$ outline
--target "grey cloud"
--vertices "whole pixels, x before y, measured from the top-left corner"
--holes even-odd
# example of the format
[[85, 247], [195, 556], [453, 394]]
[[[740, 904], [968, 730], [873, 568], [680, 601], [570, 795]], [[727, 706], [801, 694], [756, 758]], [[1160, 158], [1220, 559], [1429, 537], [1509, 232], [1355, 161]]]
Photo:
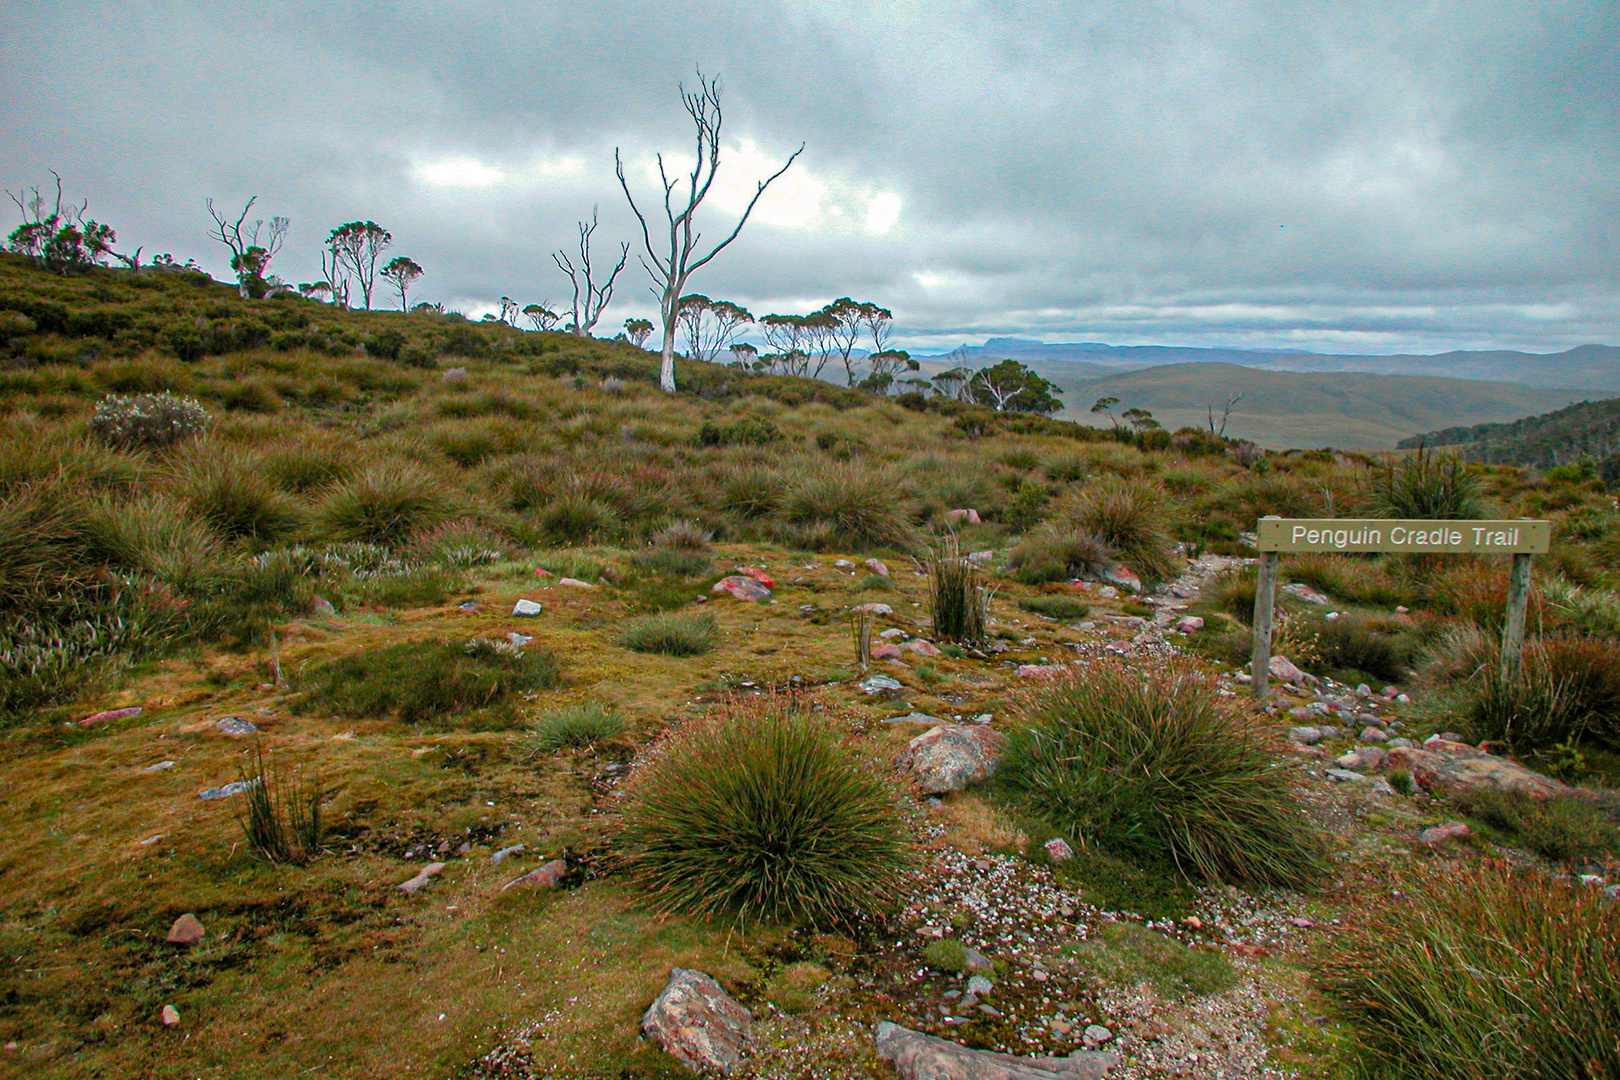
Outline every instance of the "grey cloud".
[[[380, 220], [428, 271], [422, 293], [468, 304], [563, 295], [546, 253], [570, 241], [573, 221], [600, 203], [604, 236], [632, 239], [634, 224], [612, 178], [612, 152], [684, 151], [690, 138], [674, 89], [698, 64], [725, 77], [728, 132], [778, 156], [806, 141], [803, 172], [856, 191], [897, 191], [905, 204], [889, 234], [783, 229], [758, 220], [693, 286], [764, 312], [854, 295], [890, 305], [915, 345], [998, 332], [1064, 339], [1406, 351], [1494, 345], [1552, 351], [1587, 340], [1620, 341], [1615, 176], [1620, 170], [1620, 9], [1611, 3], [1312, 0], [1057, 2], [594, 2], [549, 6], [189, 3], [8, 5], [0, 11], [0, 180], [13, 189], [59, 171], [126, 240], [225, 267], [204, 239], [203, 197], [238, 202], [258, 192], [263, 210], [295, 219], [282, 273], [312, 278], [324, 230], [356, 216]], [[582, 159], [585, 175], [490, 189], [432, 191], [412, 180], [413, 164], [463, 155], [514, 174], [537, 160]], [[631, 267], [610, 320], [652, 311], [643, 276]]]

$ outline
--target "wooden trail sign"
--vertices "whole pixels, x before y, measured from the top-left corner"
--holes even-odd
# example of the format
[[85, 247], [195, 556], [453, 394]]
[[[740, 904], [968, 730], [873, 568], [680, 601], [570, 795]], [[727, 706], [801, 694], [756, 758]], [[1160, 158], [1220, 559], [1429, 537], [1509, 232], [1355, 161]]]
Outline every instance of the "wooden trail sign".
[[1255, 699], [1267, 697], [1279, 554], [1335, 553], [1511, 554], [1512, 558], [1499, 673], [1505, 682], [1517, 676], [1522, 656], [1523, 635], [1533, 555], [1546, 553], [1550, 549], [1551, 524], [1543, 520], [1286, 519], [1268, 516], [1257, 523], [1257, 547], [1261, 553], [1255, 602], [1252, 689]]

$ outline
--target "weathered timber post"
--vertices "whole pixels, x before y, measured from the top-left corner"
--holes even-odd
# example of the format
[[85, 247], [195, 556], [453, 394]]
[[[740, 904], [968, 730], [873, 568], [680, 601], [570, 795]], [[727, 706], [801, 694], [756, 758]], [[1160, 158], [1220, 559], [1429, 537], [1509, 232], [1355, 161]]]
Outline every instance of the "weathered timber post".
[[1254, 633], [1254, 647], [1252, 663], [1252, 694], [1255, 700], [1263, 700], [1267, 697], [1275, 600], [1275, 589], [1278, 571], [1278, 554], [1272, 550], [1261, 554], [1258, 571], [1253, 623]]
[[1503, 633], [1500, 663], [1500, 677], [1503, 683], [1513, 682], [1518, 676], [1522, 661], [1525, 621], [1531, 578], [1532, 554], [1513, 554], [1508, 590], [1506, 616]]

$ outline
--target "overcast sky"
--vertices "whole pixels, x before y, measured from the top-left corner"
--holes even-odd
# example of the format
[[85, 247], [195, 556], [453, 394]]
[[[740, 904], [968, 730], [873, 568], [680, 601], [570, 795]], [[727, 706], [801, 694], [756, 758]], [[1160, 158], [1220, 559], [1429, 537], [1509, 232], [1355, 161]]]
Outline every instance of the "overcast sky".
[[[292, 218], [289, 242], [272, 269], [293, 282], [319, 277], [319, 243], [340, 222], [373, 218], [427, 271], [418, 293], [476, 315], [502, 295], [559, 306], [569, 295], [549, 256], [599, 204], [604, 242], [638, 238], [613, 174], [613, 148], [622, 148], [636, 193], [652, 197], [651, 155], [687, 152], [692, 132], [676, 93], [698, 66], [723, 78], [726, 129], [720, 185], [699, 214], [709, 236], [723, 233], [753, 185], [803, 142], [805, 154], [765, 197], [741, 237], [690, 288], [764, 312], [804, 312], [844, 294], [893, 308], [901, 343], [923, 351], [1008, 333], [1057, 341], [1275, 347], [1370, 353], [1500, 347], [1549, 352], [1586, 342], [1620, 343], [1620, 5], [1611, 0], [1434, 2], [1419, 0], [1167, 0], [1163, 2], [653, 2], [578, 0], [568, 3], [0, 2], [0, 185], [14, 191], [60, 173], [127, 248], [191, 257], [226, 278], [226, 251], [208, 240], [204, 198]], [[656, 311], [645, 272], [631, 262], [603, 326]]]

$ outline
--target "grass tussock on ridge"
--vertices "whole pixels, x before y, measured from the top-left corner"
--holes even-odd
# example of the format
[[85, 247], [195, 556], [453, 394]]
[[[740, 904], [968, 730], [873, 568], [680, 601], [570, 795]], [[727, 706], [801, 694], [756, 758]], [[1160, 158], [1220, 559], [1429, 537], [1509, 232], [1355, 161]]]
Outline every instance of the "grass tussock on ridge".
[[1275, 758], [1268, 734], [1244, 711], [1216, 695], [1215, 687], [1188, 662], [1171, 663], [1150, 673], [1116, 662], [1099, 662], [1029, 693], [1010, 735], [997, 783], [1008, 799], [1071, 838], [1111, 856], [1172, 867], [1190, 879], [1246, 885], [1306, 886], [1326, 871], [1326, 845], [1322, 833], [1303, 812]]
[[890, 910], [914, 859], [897, 795], [871, 764], [843, 744], [824, 719], [780, 700], [734, 701], [669, 738], [633, 781], [621, 838], [631, 876], [657, 909], [759, 920], [832, 925]]

